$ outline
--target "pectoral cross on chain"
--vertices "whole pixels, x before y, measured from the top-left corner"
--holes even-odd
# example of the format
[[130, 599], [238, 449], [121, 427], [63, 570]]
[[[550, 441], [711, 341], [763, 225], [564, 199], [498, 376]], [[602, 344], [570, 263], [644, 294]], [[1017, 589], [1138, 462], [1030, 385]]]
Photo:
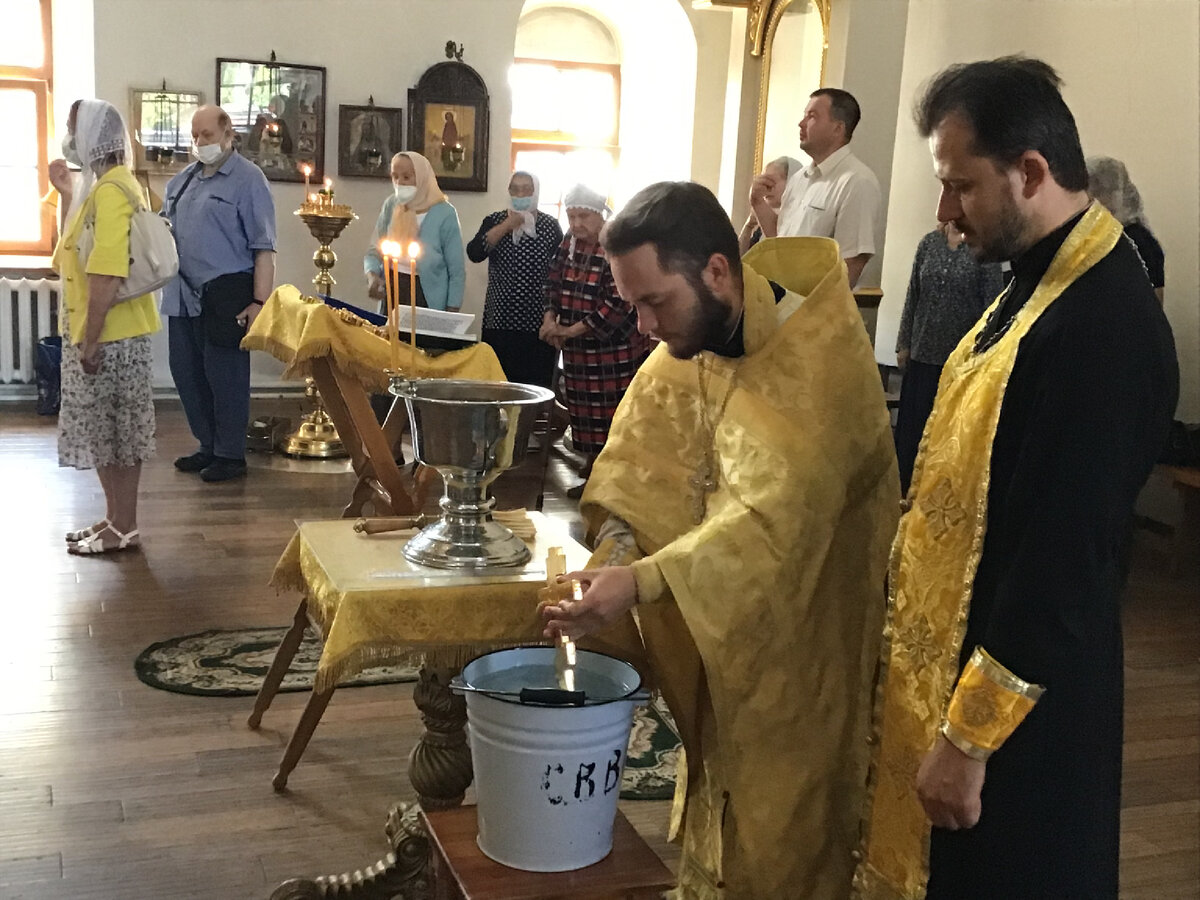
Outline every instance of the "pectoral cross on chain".
[[716, 475], [710, 462], [706, 460], [697, 467], [696, 473], [689, 478], [689, 483], [693, 489], [692, 508], [694, 524], [698, 525], [702, 523], [706, 512], [708, 495], [714, 492], [717, 487]]

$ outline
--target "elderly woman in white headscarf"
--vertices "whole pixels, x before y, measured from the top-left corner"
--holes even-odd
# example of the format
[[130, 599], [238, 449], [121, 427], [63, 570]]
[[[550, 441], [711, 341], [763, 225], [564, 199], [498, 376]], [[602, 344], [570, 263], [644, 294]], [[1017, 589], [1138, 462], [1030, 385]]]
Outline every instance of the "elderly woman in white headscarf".
[[562, 228], [553, 217], [538, 210], [540, 184], [536, 176], [527, 171], [515, 171], [508, 185], [509, 204], [506, 209], [491, 213], [484, 218], [476, 235], [467, 245], [466, 252], [471, 262], [488, 262], [488, 282], [481, 339], [493, 347], [509, 381], [550, 387], [557, 358], [557, 349], [540, 340], [538, 335], [543, 317], [544, 288], [551, 260], [563, 238]]
[[1162, 303], [1165, 283], [1164, 254], [1161, 246], [1149, 228], [1140, 193], [1133, 183], [1123, 162], [1111, 157], [1089, 157], [1086, 162], [1089, 176], [1089, 193], [1110, 211], [1123, 226], [1125, 233], [1135, 244], [1160, 303]]
[[[65, 158], [50, 163], [50, 179], [68, 208], [52, 264], [62, 278], [61, 329], [63, 344], [58, 448], [60, 465], [96, 470], [106, 499], [106, 516], [95, 524], [66, 534], [68, 552], [81, 555], [103, 554], [140, 546], [137, 518], [138, 487], [142, 463], [154, 455], [155, 416], [152, 397], [151, 334], [161, 327], [153, 294], [116, 301], [119, 286], [129, 272], [131, 220], [135, 209], [144, 204], [142, 191], [131, 172], [132, 151], [123, 119], [115, 107], [101, 100], [82, 100], [71, 106], [63, 148]], [[90, 243], [90, 252], [81, 258], [80, 242]], [[76, 178], [67, 164], [81, 168]]]
[[763, 205], [777, 212], [780, 207], [783, 193], [789, 178], [803, 168], [803, 164], [793, 157], [783, 156], [769, 162], [764, 168], [763, 172], [754, 178], [751, 186], [750, 195], [751, 212], [739, 235], [739, 246], [742, 254], [746, 253], [750, 248], [762, 238], [762, 230], [755, 210]]
[[395, 154], [391, 161], [392, 194], [383, 203], [370, 246], [364, 257], [364, 270], [367, 276], [369, 296], [382, 300], [386, 297], [380, 241], [393, 240], [400, 244], [405, 255], [399, 260], [401, 297], [409, 297], [412, 264], [407, 255], [410, 244], [415, 241], [419, 245], [417, 285], [416, 291], [418, 305], [440, 310], [458, 311], [462, 305], [465, 287], [465, 264], [460, 225], [456, 211], [441, 190], [431, 164], [423, 155], [412, 150]]
[[[620, 296], [598, 237], [611, 210], [604, 196], [581, 184], [568, 189], [564, 201], [570, 230], [553, 259], [547, 279], [545, 310], [540, 335], [543, 340], [562, 350], [565, 394], [571, 421], [572, 445], [588, 458], [582, 473], [586, 483], [594, 460], [606, 442], [613, 415], [632, 378], [651, 350], [650, 339], [638, 332], [636, 313]], [[583, 484], [568, 490], [569, 497], [581, 496]]]

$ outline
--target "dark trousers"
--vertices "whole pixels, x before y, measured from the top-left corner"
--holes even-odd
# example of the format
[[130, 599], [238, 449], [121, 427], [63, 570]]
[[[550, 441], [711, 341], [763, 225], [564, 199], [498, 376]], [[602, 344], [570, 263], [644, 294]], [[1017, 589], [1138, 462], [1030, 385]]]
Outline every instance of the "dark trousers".
[[246, 430], [249, 419], [250, 354], [239, 349], [218, 347], [206, 340], [202, 317], [168, 316], [168, 329], [170, 370], [181, 400], [191, 432], [199, 443], [201, 451], [226, 459], [245, 460]]
[[512, 382], [552, 387], [554, 374], [557, 363], [558, 350], [539, 339], [537, 333], [485, 328], [482, 332], [482, 341], [492, 346], [504, 370], [507, 379]]
[[925, 426], [933, 407], [942, 370], [941, 366], [910, 360], [904, 373], [901, 389], [894, 437], [899, 467], [902, 493], [906, 495], [912, 478], [914, 465]]

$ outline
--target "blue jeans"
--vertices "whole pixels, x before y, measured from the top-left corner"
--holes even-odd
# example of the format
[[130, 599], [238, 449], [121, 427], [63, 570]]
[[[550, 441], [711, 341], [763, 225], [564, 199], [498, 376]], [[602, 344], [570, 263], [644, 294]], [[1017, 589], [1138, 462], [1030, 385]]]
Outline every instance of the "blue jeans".
[[218, 347], [206, 341], [202, 317], [168, 316], [168, 329], [170, 370], [181, 400], [191, 432], [199, 443], [201, 452], [232, 460], [245, 460], [246, 430], [249, 419], [250, 358], [248, 351]]

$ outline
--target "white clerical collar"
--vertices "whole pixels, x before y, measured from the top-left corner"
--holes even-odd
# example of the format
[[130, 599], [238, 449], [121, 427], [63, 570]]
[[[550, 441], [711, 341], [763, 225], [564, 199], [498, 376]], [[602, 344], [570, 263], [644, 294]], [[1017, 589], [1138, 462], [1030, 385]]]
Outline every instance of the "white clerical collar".
[[839, 148], [823, 160], [820, 164], [812, 163], [805, 169], [805, 174], [809, 179], [830, 173], [851, 154], [850, 145], [846, 144]]

